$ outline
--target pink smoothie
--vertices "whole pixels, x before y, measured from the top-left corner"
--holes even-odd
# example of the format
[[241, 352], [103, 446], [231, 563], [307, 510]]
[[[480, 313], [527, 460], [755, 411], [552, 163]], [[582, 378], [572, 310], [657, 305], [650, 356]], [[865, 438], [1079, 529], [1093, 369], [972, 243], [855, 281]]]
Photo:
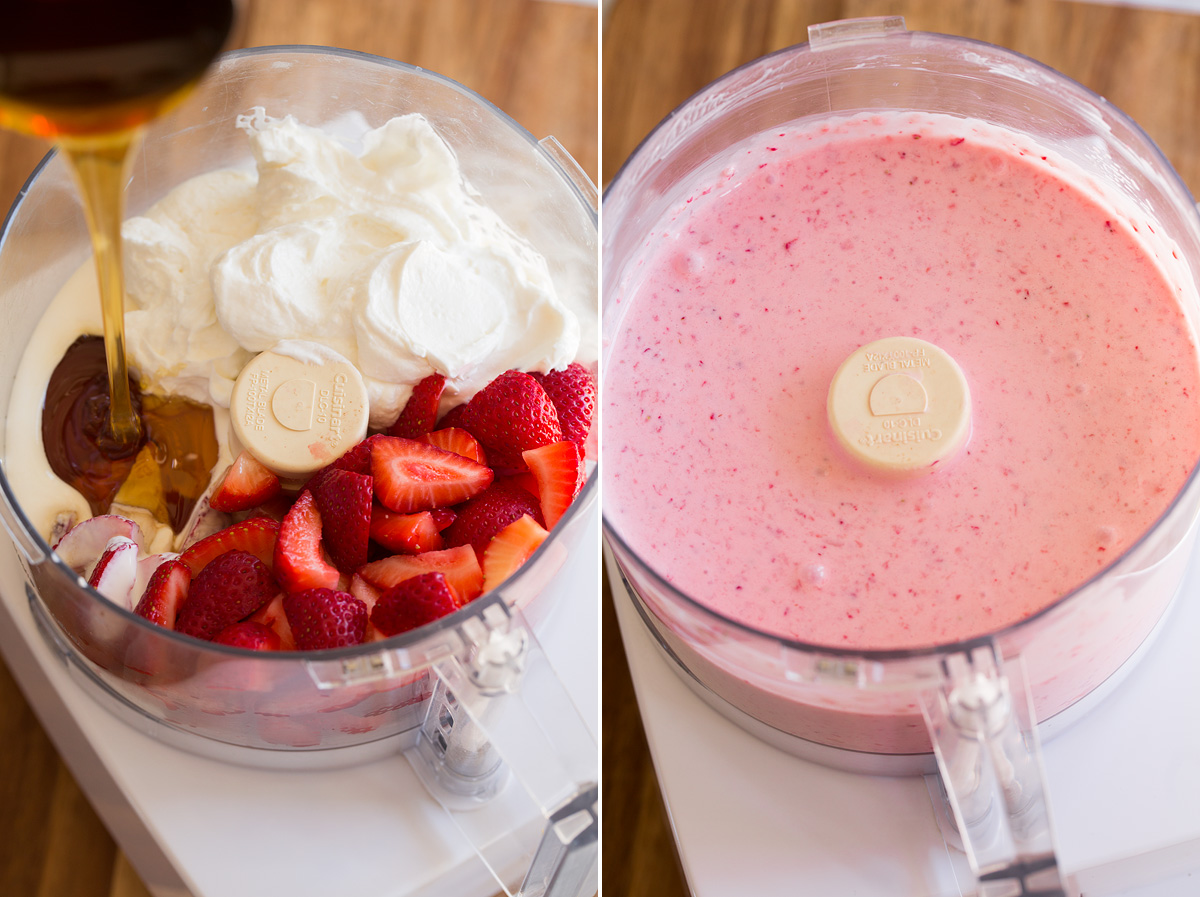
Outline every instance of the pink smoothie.
[[[680, 590], [725, 615], [763, 631], [816, 644], [859, 649], [917, 648], [994, 632], [1047, 606], [1109, 565], [1163, 515], [1200, 457], [1200, 367], [1193, 335], [1181, 310], [1182, 288], [1170, 278], [1172, 246], [1144, 225], [1116, 213], [1074, 169], [1012, 134], [962, 119], [905, 113], [769, 132], [739, 147], [723, 169], [701, 176], [651, 234], [617, 306], [623, 321], [609, 358], [604, 385], [605, 506], [610, 525], [645, 561]], [[833, 373], [856, 347], [889, 336], [916, 336], [949, 352], [966, 375], [973, 407], [971, 439], [954, 460], [923, 476], [880, 476], [846, 455], [830, 433], [825, 403]]]

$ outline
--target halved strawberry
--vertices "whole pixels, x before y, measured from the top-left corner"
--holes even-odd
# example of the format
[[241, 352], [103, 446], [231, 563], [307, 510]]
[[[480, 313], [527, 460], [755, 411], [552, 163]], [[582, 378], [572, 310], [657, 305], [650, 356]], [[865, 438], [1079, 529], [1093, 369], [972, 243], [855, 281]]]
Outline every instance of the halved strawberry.
[[562, 431], [554, 405], [540, 384], [528, 374], [510, 370], [499, 375], [470, 400], [461, 425], [472, 433], [483, 445], [494, 469], [519, 471], [525, 469], [521, 455], [523, 451], [563, 440]]
[[445, 377], [438, 372], [427, 376], [416, 385], [408, 401], [395, 422], [388, 430], [389, 435], [412, 439], [416, 439], [432, 430], [436, 423], [440, 400], [445, 384]]
[[534, 373], [530, 374], [541, 384], [554, 405], [557, 412], [563, 439], [574, 442], [583, 450], [592, 424], [597, 396], [596, 384], [591, 372], [577, 362], [573, 362], [567, 368], [543, 374]]
[[494, 480], [491, 469], [467, 458], [424, 443], [397, 437], [384, 437], [375, 443], [370, 453], [376, 498], [389, 509], [404, 514], [452, 505], [464, 501], [486, 488]]
[[542, 515], [538, 499], [508, 479], [497, 479], [490, 487], [457, 508], [457, 520], [443, 533], [448, 546], [471, 545], [481, 560], [488, 543], [500, 530], [519, 517], [528, 514], [540, 522]]
[[279, 636], [281, 644], [281, 650], [296, 650], [296, 644], [283, 608], [284, 592], [279, 592], [268, 602], [246, 619], [261, 624], [272, 630]]
[[465, 545], [439, 551], [432, 551], [413, 556], [397, 555], [370, 563], [360, 569], [358, 575], [377, 588], [389, 588], [408, 578], [428, 572], [441, 572], [454, 591], [460, 606], [479, 596], [482, 591], [483, 573], [473, 548]]
[[179, 610], [176, 621], [176, 631], [210, 641], [226, 627], [254, 613], [275, 595], [277, 589], [269, 567], [248, 551], [234, 550], [225, 553], [214, 559], [195, 575], [189, 587], [186, 599]]
[[257, 622], [246, 620], [229, 625], [214, 637], [212, 642], [257, 651], [282, 651], [282, 643], [279, 635], [269, 627]]
[[585, 478], [585, 468], [580, 447], [575, 442], [564, 441], [524, 452], [523, 457], [537, 481], [539, 499], [545, 525], [552, 530], [582, 488]]
[[282, 602], [299, 650], [320, 650], [361, 644], [369, 617], [365, 604], [348, 593], [329, 588], [313, 588], [286, 595]]
[[371, 526], [373, 493], [371, 476], [334, 468], [323, 477], [312, 492], [321, 520], [321, 533], [325, 549], [336, 566], [344, 572], [351, 573], [367, 562], [367, 552]]
[[247, 551], [264, 562], [268, 567], [272, 566], [280, 523], [265, 517], [254, 517], [221, 530], [193, 544], [180, 555], [180, 559], [188, 565], [194, 577], [217, 556], [232, 550]]
[[275, 576], [286, 591], [293, 592], [313, 588], [335, 588], [341, 578], [337, 568], [327, 562], [322, 551], [322, 520], [311, 492], [306, 489], [300, 495], [280, 525], [274, 551]]
[[210, 495], [209, 504], [215, 510], [231, 512], [249, 509], [270, 500], [280, 493], [281, 485], [277, 475], [266, 467], [248, 452], [243, 451], [238, 456]]
[[485, 591], [490, 591], [500, 585], [526, 561], [547, 538], [548, 532], [528, 516], [523, 516], [503, 529], [492, 539], [484, 553], [483, 566]]
[[431, 431], [419, 437], [421, 441], [450, 452], [461, 455], [482, 464], [488, 464], [482, 447], [476, 439], [465, 429], [453, 427]]
[[398, 514], [376, 505], [371, 511], [370, 528], [370, 537], [389, 550], [406, 554], [417, 554], [428, 551], [439, 550], [444, 547], [444, 541], [432, 512], [427, 511], [406, 515]]
[[166, 561], [159, 565], [148, 581], [147, 586], [134, 610], [135, 613], [154, 623], [169, 629], [174, 629], [177, 615], [187, 596], [192, 577], [191, 569], [186, 563], [176, 557]]
[[429, 572], [409, 578], [386, 590], [379, 597], [371, 613], [371, 622], [383, 636], [391, 636], [412, 630], [441, 618], [457, 609], [458, 605], [453, 591], [441, 572]]

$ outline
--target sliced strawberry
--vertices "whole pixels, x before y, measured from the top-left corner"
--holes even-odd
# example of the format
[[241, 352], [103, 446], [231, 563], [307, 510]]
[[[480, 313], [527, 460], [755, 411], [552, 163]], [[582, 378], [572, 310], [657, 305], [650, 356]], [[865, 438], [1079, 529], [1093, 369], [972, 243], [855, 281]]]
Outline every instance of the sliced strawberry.
[[366, 438], [357, 444], [336, 460], [315, 473], [305, 485], [311, 489], [316, 485], [316, 479], [331, 469], [348, 470], [355, 473], [366, 475], [371, 473], [370, 457], [373, 444], [384, 436], [381, 434], [375, 434]]
[[555, 407], [562, 431], [562, 439], [574, 442], [583, 450], [592, 425], [597, 397], [597, 390], [595, 380], [590, 372], [578, 362], [574, 362], [564, 369], [543, 374], [531, 374], [543, 387]]
[[434, 373], [426, 377], [415, 386], [409, 399], [396, 421], [388, 430], [389, 435], [412, 439], [416, 439], [432, 430], [436, 424], [440, 400], [445, 384], [445, 376], [439, 373]]
[[489, 544], [484, 554], [483, 566], [484, 576], [484, 591], [490, 591], [499, 586], [527, 560], [547, 538], [548, 532], [528, 516], [523, 516], [498, 533]]
[[386, 590], [379, 597], [371, 613], [371, 622], [384, 636], [392, 636], [418, 628], [443, 617], [457, 609], [455, 595], [441, 572], [430, 572], [409, 578]]
[[458, 518], [444, 533], [447, 546], [471, 545], [481, 561], [488, 542], [503, 528], [521, 516], [528, 514], [540, 522], [543, 516], [537, 499], [508, 479], [497, 479], [490, 487], [457, 508]]
[[427, 572], [442, 572], [455, 593], [460, 606], [474, 599], [482, 592], [483, 572], [473, 549], [466, 545], [437, 551], [432, 551], [413, 556], [397, 555], [370, 563], [359, 570], [359, 576], [377, 588], [389, 588], [408, 578]]
[[585, 468], [580, 447], [575, 442], [564, 441], [524, 452], [523, 457], [537, 481], [539, 499], [545, 525], [552, 529], [561, 518], [581, 489], [585, 478]]
[[270, 500], [280, 493], [281, 485], [277, 475], [266, 467], [248, 452], [243, 451], [238, 456], [210, 495], [209, 506], [218, 511], [231, 512], [249, 509]]
[[256, 651], [282, 651], [282, 643], [279, 635], [272, 629], [258, 622], [247, 620], [234, 623], [224, 629], [212, 640], [216, 643]]
[[421, 441], [450, 452], [461, 455], [486, 466], [487, 461], [482, 447], [476, 439], [465, 429], [453, 427], [431, 431], [419, 437]]
[[494, 480], [491, 469], [462, 456], [416, 441], [395, 437], [385, 437], [374, 444], [371, 456], [376, 498], [389, 509], [404, 514], [457, 504], [485, 489]]
[[230, 526], [194, 543], [179, 556], [187, 564], [195, 576], [215, 558], [231, 550], [247, 551], [264, 562], [269, 568], [273, 563], [277, 537], [280, 530], [280, 523], [265, 517], [255, 517]]
[[367, 562], [367, 552], [371, 526], [373, 494], [371, 476], [340, 469], [329, 470], [312, 491], [320, 515], [323, 544], [334, 564], [343, 572], [350, 573]]
[[299, 650], [320, 650], [360, 644], [364, 637], [368, 616], [366, 604], [348, 593], [329, 588], [313, 588], [286, 595], [283, 600], [283, 606]]
[[280, 639], [280, 650], [295, 650], [296, 646], [294, 638], [283, 607], [284, 592], [277, 594], [266, 604], [246, 619], [260, 624], [274, 631]]
[[269, 567], [248, 551], [234, 550], [220, 555], [209, 563], [193, 577], [185, 600], [179, 610], [176, 621], [176, 631], [209, 641], [228, 626], [254, 613], [275, 595], [277, 589]]
[[89, 575], [88, 583], [109, 601], [126, 609], [132, 609], [135, 598], [133, 591], [137, 576], [137, 570], [139, 547], [135, 541], [124, 536], [114, 536], [108, 542]]
[[186, 600], [192, 577], [191, 568], [184, 562], [177, 558], [168, 560], [159, 565], [150, 578], [146, 588], [134, 610], [135, 613], [154, 623], [168, 629], [174, 629], [177, 615], [180, 608]]
[[432, 512], [426, 511], [408, 515], [402, 515], [377, 506], [371, 510], [370, 537], [389, 550], [406, 554], [417, 554], [428, 551], [439, 550], [444, 547], [444, 541]]
[[293, 592], [316, 588], [335, 588], [341, 577], [338, 569], [327, 562], [322, 551], [322, 520], [311, 491], [304, 489], [280, 525], [274, 553], [275, 575], [286, 591]]
[[494, 469], [518, 471], [525, 469], [521, 455], [523, 451], [563, 440], [562, 432], [555, 407], [540, 384], [528, 374], [516, 371], [507, 371], [497, 377], [470, 400], [462, 423], [483, 445]]

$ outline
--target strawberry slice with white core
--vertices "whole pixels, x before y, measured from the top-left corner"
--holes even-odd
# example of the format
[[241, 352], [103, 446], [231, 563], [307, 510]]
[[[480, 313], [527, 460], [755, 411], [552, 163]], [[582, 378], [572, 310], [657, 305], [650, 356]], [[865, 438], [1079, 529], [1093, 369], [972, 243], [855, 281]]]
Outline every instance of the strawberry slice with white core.
[[279, 638], [281, 650], [295, 650], [297, 646], [283, 607], [284, 594], [281, 592], [247, 618], [247, 620], [260, 624], [274, 631]]
[[66, 532], [54, 549], [63, 563], [76, 572], [81, 573], [93, 566], [113, 537], [126, 537], [140, 546], [144, 545], [144, 538], [140, 527], [133, 520], [112, 514], [93, 517], [79, 523]]
[[585, 468], [581, 450], [575, 442], [564, 441], [523, 452], [522, 456], [536, 479], [539, 500], [546, 527], [552, 529], [561, 518], [581, 489], [585, 478]]
[[167, 629], [174, 629], [179, 610], [186, 600], [191, 580], [191, 571], [187, 564], [177, 558], [170, 558], [158, 565], [150, 579], [134, 611], [138, 615]]
[[159, 567], [168, 561], [176, 559], [180, 556], [174, 553], [157, 553], [142, 558], [138, 561], [136, 577], [133, 590], [135, 601], [144, 595], [150, 580]]
[[280, 584], [289, 592], [315, 588], [335, 588], [341, 579], [339, 570], [327, 561], [322, 550], [322, 520], [311, 492], [306, 489], [300, 495], [280, 525], [274, 549], [274, 572]]
[[491, 469], [468, 458], [421, 442], [397, 437], [384, 437], [375, 442], [371, 451], [371, 463], [376, 499], [392, 511], [405, 514], [445, 507], [467, 500], [490, 485], [494, 476]]
[[484, 553], [483, 565], [484, 591], [490, 591], [500, 585], [527, 561], [548, 537], [547, 531], [526, 515], [508, 525], [492, 539]]
[[88, 584], [98, 591], [101, 595], [113, 603], [128, 610], [132, 610], [134, 601], [133, 590], [137, 575], [137, 562], [139, 550], [137, 543], [124, 536], [114, 536], [106, 545], [88, 577]]
[[269, 518], [254, 517], [225, 528], [191, 545], [179, 556], [196, 575], [215, 558], [231, 550], [239, 550], [251, 553], [270, 568], [274, 562], [275, 547], [281, 524]]
[[209, 497], [209, 506], [217, 511], [230, 512], [250, 509], [269, 500], [281, 492], [281, 484], [277, 475], [266, 467], [246, 450], [239, 454]]
[[377, 589], [389, 588], [408, 578], [428, 572], [441, 572], [453, 590], [460, 607], [482, 594], [484, 575], [474, 551], [469, 544], [439, 551], [430, 551], [415, 556], [397, 555], [370, 563], [360, 569], [358, 575]]

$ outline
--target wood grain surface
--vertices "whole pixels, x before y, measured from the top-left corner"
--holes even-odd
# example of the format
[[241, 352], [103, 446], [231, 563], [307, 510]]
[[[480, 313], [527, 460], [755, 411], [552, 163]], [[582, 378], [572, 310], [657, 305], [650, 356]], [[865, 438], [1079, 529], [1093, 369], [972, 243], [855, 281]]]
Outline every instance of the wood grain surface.
[[[1051, 2], [1045, 0], [677, 0], [615, 0], [603, 36], [602, 175], [606, 184], [647, 132], [673, 108], [712, 79], [760, 55], [807, 40], [808, 25], [864, 16], [904, 15], [908, 29], [951, 33], [1006, 46], [1043, 62], [1090, 87], [1134, 118], [1156, 141], [1195, 195], [1200, 191], [1200, 15], [1163, 12], [1117, 4]], [[687, 893], [646, 745], [607, 587], [603, 620], [603, 841], [602, 892], [622, 897], [676, 897]]]
[[[598, 173], [598, 16], [596, 6], [526, 0], [248, 0], [237, 45], [324, 44], [398, 59], [444, 74], [483, 95], [539, 138], [554, 134], [595, 181]], [[0, 895], [7, 897], [144, 897], [149, 893], [106, 831], [20, 693], [8, 669], [0, 661]], [[44, 143], [11, 134], [0, 134], [0, 209], [7, 209], [31, 170], [48, 149]]]

